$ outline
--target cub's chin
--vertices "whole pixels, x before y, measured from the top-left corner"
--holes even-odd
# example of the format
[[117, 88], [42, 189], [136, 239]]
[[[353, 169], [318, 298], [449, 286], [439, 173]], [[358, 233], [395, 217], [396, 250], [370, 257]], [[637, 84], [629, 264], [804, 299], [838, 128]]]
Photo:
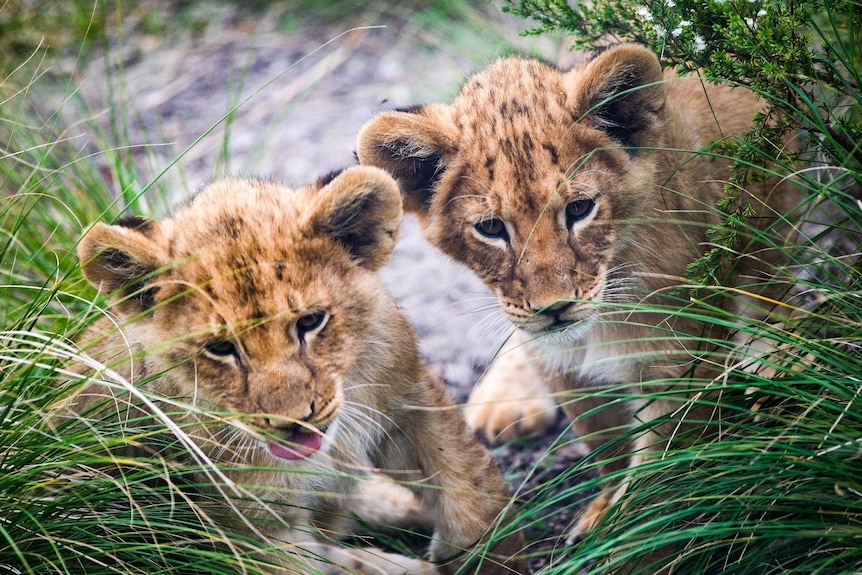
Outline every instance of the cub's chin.
[[596, 323], [594, 319], [588, 318], [563, 324], [553, 325], [543, 328], [536, 326], [522, 324], [517, 326], [525, 338], [532, 343], [553, 348], [570, 348], [581, 345]]

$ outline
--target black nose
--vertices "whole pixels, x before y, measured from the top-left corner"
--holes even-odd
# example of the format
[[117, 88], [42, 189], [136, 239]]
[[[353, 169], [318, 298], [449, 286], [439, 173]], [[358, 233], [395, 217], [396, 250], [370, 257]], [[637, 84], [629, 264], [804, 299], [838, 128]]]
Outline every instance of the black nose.
[[548, 305], [537, 308], [531, 305], [531, 308], [538, 314], [551, 317], [555, 319], [559, 319], [563, 315], [575, 304], [569, 301], [558, 301]]

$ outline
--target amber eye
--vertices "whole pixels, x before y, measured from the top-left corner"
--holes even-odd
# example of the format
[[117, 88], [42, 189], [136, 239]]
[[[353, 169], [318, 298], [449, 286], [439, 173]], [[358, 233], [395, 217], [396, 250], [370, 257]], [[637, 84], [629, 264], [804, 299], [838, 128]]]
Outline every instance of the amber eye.
[[321, 328], [328, 317], [325, 311], [316, 311], [315, 312], [311, 312], [299, 317], [296, 321], [296, 326], [297, 334], [300, 340], [303, 342], [308, 334]]
[[237, 356], [238, 358], [238, 351], [235, 343], [229, 340], [219, 340], [206, 345], [205, 349], [209, 354], [220, 357]]
[[581, 220], [588, 216], [592, 211], [595, 205], [595, 201], [589, 198], [574, 200], [568, 204], [565, 209], [567, 226], [569, 227], [576, 222]]
[[508, 239], [508, 234], [504, 222], [499, 219], [489, 219], [478, 222], [474, 227], [480, 235], [493, 239]]

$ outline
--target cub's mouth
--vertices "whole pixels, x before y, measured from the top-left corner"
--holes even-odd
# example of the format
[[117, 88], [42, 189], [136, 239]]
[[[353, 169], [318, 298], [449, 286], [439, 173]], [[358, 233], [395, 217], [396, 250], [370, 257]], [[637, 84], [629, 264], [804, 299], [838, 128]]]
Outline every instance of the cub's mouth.
[[278, 442], [272, 441], [267, 441], [267, 448], [270, 454], [278, 458], [292, 461], [301, 460], [309, 457], [324, 448], [326, 437], [326, 429], [312, 429], [298, 426]]
[[530, 322], [524, 322], [515, 325], [521, 330], [532, 340], [541, 343], [552, 345], [569, 345], [577, 343], [589, 333], [595, 323], [595, 319], [591, 315], [575, 319], [552, 319], [545, 318]]

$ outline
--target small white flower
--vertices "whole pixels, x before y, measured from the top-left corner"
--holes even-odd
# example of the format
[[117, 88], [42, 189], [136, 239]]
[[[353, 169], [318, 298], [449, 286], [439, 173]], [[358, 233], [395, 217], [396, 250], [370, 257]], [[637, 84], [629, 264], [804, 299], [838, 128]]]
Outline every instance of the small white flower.
[[654, 18], [649, 8], [645, 6], [639, 6], [636, 11], [637, 16], [646, 21], [650, 21]]
[[745, 18], [744, 20], [747, 26], [751, 28], [756, 28], [756, 24], [753, 18]]
[[665, 3], [666, 6], [671, 8], [676, 7], [676, 2], [673, 0], [666, 0]]
[[679, 22], [679, 26], [672, 30], [671, 35], [674, 37], [679, 37], [682, 33], [684, 28], [689, 26], [693, 23], [687, 20], [683, 20]]
[[660, 37], [666, 37], [667, 33], [667, 31], [665, 27], [659, 24], [655, 24], [654, 29], [655, 33]]
[[706, 43], [702, 36], [697, 33], [694, 37], [694, 53], [700, 53], [704, 51], [706, 47]]
[[766, 10], [762, 9], [758, 11], [756, 15], [757, 17], [761, 17], [767, 14]]

